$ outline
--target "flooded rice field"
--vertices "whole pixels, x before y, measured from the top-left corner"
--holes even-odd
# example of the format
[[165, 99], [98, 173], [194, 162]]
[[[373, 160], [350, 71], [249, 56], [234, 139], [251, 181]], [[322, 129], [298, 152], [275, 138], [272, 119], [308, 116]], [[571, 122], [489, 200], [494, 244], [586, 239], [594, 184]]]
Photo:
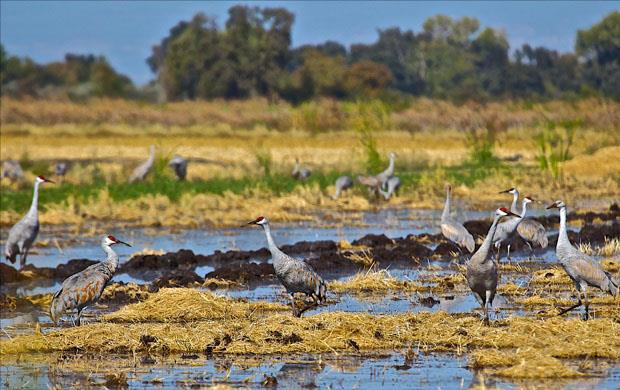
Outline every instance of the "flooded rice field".
[[[435, 388], [534, 387], [580, 389], [620, 389], [620, 334], [608, 342], [609, 351], [582, 353], [545, 350], [533, 340], [524, 349], [481, 340], [474, 332], [487, 332], [481, 324], [480, 308], [463, 279], [463, 263], [468, 257], [439, 236], [440, 210], [391, 209], [342, 217], [355, 223], [272, 223], [276, 242], [286, 253], [305, 258], [328, 282], [327, 303], [294, 320], [287, 309], [288, 297], [275, 278], [262, 229], [244, 228], [192, 230], [125, 229], [110, 225], [107, 231], [131, 243], [134, 248], [119, 248], [121, 266], [98, 305], [86, 310], [84, 329], [93, 329], [85, 337], [98, 338], [115, 332], [121, 310], [128, 305], [141, 305], [155, 299], [184, 313], [170, 321], [157, 318], [126, 320], [139, 333], [137, 347], [100, 347], [117, 341], [71, 341], [67, 347], [56, 347], [57, 338], [46, 340], [55, 346], [39, 351], [32, 345], [0, 344], [5, 348], [28, 351], [15, 354], [2, 351], [2, 388], [148, 388], [207, 388], [218, 384], [238, 388]], [[66, 227], [44, 228], [23, 272], [14, 272], [2, 263], [0, 340], [12, 342], [20, 336], [39, 338], [63, 331], [65, 340], [72, 332], [70, 318], [55, 327], [46, 313], [52, 296], [64, 278], [103, 258], [98, 236], [75, 236]], [[530, 253], [523, 243], [515, 242], [511, 263], [502, 254], [500, 285], [489, 332], [507, 332], [512, 325], [531, 329], [565, 325], [583, 327], [579, 309], [559, 318], [553, 316], [559, 307], [570, 305], [577, 298], [570, 283], [556, 263], [554, 248], [557, 237], [557, 216], [534, 214], [548, 228], [549, 248]], [[206, 300], [214, 299], [234, 305], [275, 304], [273, 308], [248, 309], [250, 314], [204, 314], [207, 324], [200, 324], [203, 307], [196, 308], [198, 317], [162, 299], [170, 288], [199, 291]], [[617, 209], [601, 215], [580, 215], [568, 221], [572, 242], [587, 242], [595, 249], [620, 236]], [[593, 291], [592, 324], [602, 321], [617, 327], [620, 322], [620, 301]], [[360, 327], [345, 332], [337, 326], [327, 337], [342, 338], [343, 348], [325, 339], [324, 346], [311, 344], [309, 338], [326, 331], [333, 321], [362, 321]], [[475, 236], [482, 237], [490, 225], [488, 212], [472, 212], [458, 216]], [[378, 323], [393, 317], [424, 331], [426, 339], [400, 335], [398, 323]], [[593, 252], [616, 278], [620, 271], [618, 253], [609, 254]], [[487, 362], [483, 355], [501, 349], [514, 360]], [[282, 329], [261, 330], [260, 343], [252, 332], [274, 320]], [[368, 341], [361, 332], [376, 325], [362, 322], [380, 318]], [[527, 375], [522, 372], [553, 371], [557, 366], [562, 375]], [[165, 334], [180, 331], [173, 341], [164, 340]], [[185, 335], [186, 329], [196, 329], [195, 339]], [[172, 331], [157, 328], [170, 322]], [[203, 343], [202, 325], [207, 338], [213, 343]], [[431, 340], [435, 323], [438, 340]], [[258, 343], [256, 349], [247, 349], [246, 344]], [[388, 333], [404, 342], [388, 340]], [[520, 318], [536, 321], [521, 325]], [[3, 241], [8, 231], [2, 228]]]

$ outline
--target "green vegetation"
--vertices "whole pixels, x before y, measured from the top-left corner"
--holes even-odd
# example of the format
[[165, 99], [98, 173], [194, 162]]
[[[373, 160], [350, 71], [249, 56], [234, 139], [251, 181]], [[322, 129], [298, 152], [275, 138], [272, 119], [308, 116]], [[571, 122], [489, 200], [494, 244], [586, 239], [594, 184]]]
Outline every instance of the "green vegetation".
[[571, 158], [570, 149], [573, 143], [576, 129], [583, 127], [583, 120], [564, 120], [559, 125], [552, 121], [549, 121], [546, 126], [536, 137], [537, 144], [539, 152], [537, 157], [541, 171], [546, 172], [550, 174], [555, 184], [560, 185], [563, 183], [564, 175], [562, 164]]
[[[422, 31], [403, 30], [393, 27], [378, 31], [377, 41], [369, 44], [353, 44], [348, 48], [337, 42], [329, 41], [320, 44], [291, 47], [291, 37], [295, 16], [285, 8], [265, 8], [237, 5], [230, 8], [228, 18], [223, 26], [219, 26], [215, 18], [199, 13], [190, 20], [177, 23], [152, 51], [147, 61], [157, 78], [147, 86], [137, 90], [128, 78], [117, 73], [103, 57], [67, 54], [64, 61], [43, 65], [8, 55], [3, 48], [0, 52], [1, 94], [13, 96], [64, 97], [78, 100], [100, 96], [134, 98], [160, 102], [216, 98], [235, 99], [262, 96], [272, 100], [283, 99], [295, 104], [325, 97], [350, 100], [380, 98], [396, 107], [410, 96], [424, 96], [461, 102], [506, 99], [546, 100], [560, 98], [568, 100], [595, 95], [620, 100], [620, 12], [615, 11], [590, 28], [578, 31], [574, 53], [562, 53], [542, 47], [535, 47], [525, 44], [511, 51], [504, 32], [490, 28], [482, 28], [477, 19], [468, 17], [457, 19], [444, 15], [436, 15], [425, 20]], [[306, 112], [310, 124], [322, 120], [313, 116], [316, 112], [311, 105]]]

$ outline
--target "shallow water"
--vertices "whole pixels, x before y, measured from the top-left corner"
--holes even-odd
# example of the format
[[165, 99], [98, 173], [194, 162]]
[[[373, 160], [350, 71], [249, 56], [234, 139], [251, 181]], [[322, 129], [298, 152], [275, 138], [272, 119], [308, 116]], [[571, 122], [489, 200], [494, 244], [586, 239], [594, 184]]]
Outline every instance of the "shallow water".
[[[620, 363], [598, 377], [568, 381], [539, 382], [511, 382], [493, 378], [481, 379], [477, 373], [467, 368], [467, 357], [448, 354], [420, 354], [411, 362], [404, 364], [403, 354], [391, 352], [382, 356], [293, 356], [247, 357], [218, 356], [209, 359], [202, 355], [189, 359], [179, 357], [147, 363], [118, 356], [109, 356], [98, 366], [94, 364], [86, 370], [59, 362], [35, 364], [10, 363], [1, 367], [2, 387], [10, 389], [85, 386], [103, 387], [106, 381], [106, 371], [127, 372], [127, 384], [132, 388], [142, 388], [154, 385], [162, 388], [206, 386], [224, 381], [234, 387], [264, 388], [261, 383], [268, 376], [273, 376], [281, 388], [357, 388], [361, 389], [390, 388], [431, 388], [453, 389], [468, 388], [483, 381], [487, 385], [510, 389], [525, 386], [537, 386], [574, 389], [591, 388], [603, 389], [620, 388]], [[275, 240], [282, 245], [301, 241], [342, 240], [352, 241], [370, 233], [385, 234], [389, 237], [403, 237], [409, 234], [436, 233], [441, 210], [404, 210], [398, 209], [363, 214], [357, 226], [344, 228], [318, 226], [312, 223], [273, 224]], [[135, 244], [133, 248], [118, 247], [121, 259], [125, 260], [137, 251], [147, 248], [168, 252], [187, 248], [198, 254], [209, 254], [217, 250], [254, 250], [265, 246], [264, 233], [255, 227], [211, 230], [161, 231], [150, 229], [134, 229], [129, 232], [113, 230], [109, 232]], [[387, 314], [441, 310], [453, 313], [479, 311], [479, 305], [469, 292], [457, 289], [439, 294], [392, 292], [384, 294], [328, 294], [328, 305], [309, 311], [308, 315], [326, 311], [368, 312], [375, 314]], [[70, 237], [60, 251], [55, 245], [38, 248], [28, 261], [36, 266], [55, 266], [74, 258], [102, 258], [98, 237]], [[216, 293], [233, 297], [287, 303], [288, 299], [281, 285], [271, 282], [252, 287], [220, 291]], [[42, 322], [44, 332], [51, 330], [49, 317], [43, 311], [34, 313], [21, 313], [8, 318], [0, 318], [0, 327], [11, 335], [33, 332], [32, 322]], [[389, 269], [390, 274], [398, 279], [415, 281], [426, 275], [445, 275], [456, 272], [452, 264], [445, 261], [434, 261], [411, 267]], [[37, 280], [20, 286], [16, 293], [26, 295], [56, 291], [61, 283]], [[500, 295], [494, 303], [497, 318], [528, 314]], [[149, 278], [117, 274], [113, 281], [145, 283]], [[111, 307], [90, 309], [85, 321], [95, 321], [101, 313], [115, 309]], [[474, 212], [458, 216], [461, 220], [487, 217], [489, 213]], [[556, 261], [551, 249], [535, 259], [541, 262]], [[525, 284], [528, 278], [521, 275], [506, 275], [503, 279]], [[42, 232], [40, 240], [51, 240], [62, 228]], [[195, 270], [201, 277], [213, 270], [211, 266], [199, 266]], [[431, 296], [437, 300], [435, 304], [423, 305], [420, 300]], [[526, 256], [521, 254], [512, 261], [524, 261]], [[6, 238], [6, 229], [1, 235]]]

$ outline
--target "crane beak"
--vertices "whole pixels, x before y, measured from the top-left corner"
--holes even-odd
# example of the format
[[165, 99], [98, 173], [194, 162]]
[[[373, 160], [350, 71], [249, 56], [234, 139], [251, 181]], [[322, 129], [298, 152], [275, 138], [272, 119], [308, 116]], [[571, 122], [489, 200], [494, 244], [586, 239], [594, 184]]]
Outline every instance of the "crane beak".
[[517, 214], [513, 213], [509, 211], [507, 213], [508, 216], [514, 216], [518, 218], [521, 218], [521, 216]]
[[554, 203], [550, 205], [545, 208], [549, 210], [550, 209], [557, 208], [557, 204], [555, 203]]
[[506, 193], [508, 193], [512, 190], [510, 189], [506, 189], [508, 190], [504, 190], [497, 193], [499, 194]]
[[123, 241], [119, 240], [117, 240], [116, 243], [119, 244], [123, 244], [129, 247], [131, 247], [131, 245]]
[[55, 184], [57, 183], [49, 179], [45, 179], [44, 182], [47, 182]]

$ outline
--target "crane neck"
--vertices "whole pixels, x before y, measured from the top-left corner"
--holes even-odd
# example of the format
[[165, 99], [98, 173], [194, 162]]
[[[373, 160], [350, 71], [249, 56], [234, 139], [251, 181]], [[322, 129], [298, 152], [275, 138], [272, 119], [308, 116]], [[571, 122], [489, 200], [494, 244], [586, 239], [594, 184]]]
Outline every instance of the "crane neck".
[[447, 189], [446, 198], [443, 211], [441, 217], [442, 221], [445, 220], [449, 219], [451, 210], [451, 189]]
[[[489, 251], [498, 225], [499, 220], [501, 217], [500, 215], [496, 215], [490, 228], [482, 244], [476, 253], [471, 257], [472, 261], [476, 261], [482, 263], [487, 260]], [[480, 253], [483, 256], [475, 256]]]
[[269, 224], [267, 223], [260, 226], [264, 227], [263, 228], [267, 239], [268, 248], [272, 255], [272, 257], [281, 252], [275, 243], [272, 236]]
[[527, 210], [527, 204], [528, 202], [524, 200], [522, 203], [522, 208], [521, 215], [519, 219], [521, 219], [521, 220], [525, 218]]
[[513, 195], [513, 199], [511, 205], [510, 211], [514, 213], [517, 213], [517, 207], [519, 195], [519, 193], [515, 188]]
[[567, 211], [565, 206], [560, 208], [560, 222], [559, 235], [557, 245], [558, 247], [563, 244], [566, 245], [566, 244], [571, 245], [567, 234], [567, 225], [566, 227], [567, 219]]
[[113, 250], [111, 246], [104, 244], [102, 244], [102, 249], [106, 252], [107, 256], [105, 262], [109, 269], [111, 273], [115, 273], [118, 267], [119, 263], [119, 257], [115, 251]]
[[35, 181], [33, 192], [33, 196], [31, 206], [28, 212], [28, 215], [34, 216], [38, 216], [38, 203], [39, 191], [39, 187], [41, 183], [37, 180], [38, 181]]

